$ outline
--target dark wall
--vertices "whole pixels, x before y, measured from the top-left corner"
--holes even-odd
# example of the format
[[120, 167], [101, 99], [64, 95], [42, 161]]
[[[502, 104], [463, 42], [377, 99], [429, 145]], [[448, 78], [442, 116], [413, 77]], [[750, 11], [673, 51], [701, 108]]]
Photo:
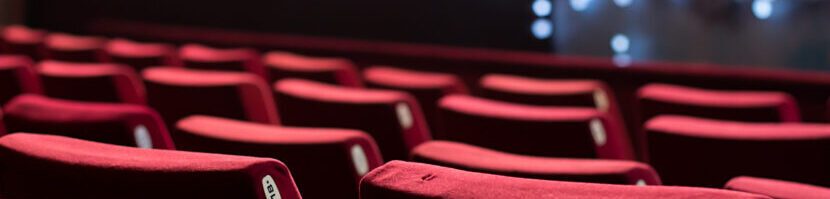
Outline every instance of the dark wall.
[[24, 0], [0, 0], [0, 26], [11, 24], [22, 23], [23, 21], [25, 8], [23, 7], [25, 2]]
[[40, 26], [63, 30], [76, 30], [91, 19], [107, 18], [177, 24], [229, 28], [245, 30], [354, 38], [485, 47], [546, 51], [550, 49], [549, 41], [535, 39], [530, 32], [530, 24], [535, 17], [529, 7], [530, 0], [506, 1], [454, 0], [418, 1], [382, 0], [247, 0], [225, 1], [193, 0], [92, 0], [74, 1], [30, 0], [30, 22]]

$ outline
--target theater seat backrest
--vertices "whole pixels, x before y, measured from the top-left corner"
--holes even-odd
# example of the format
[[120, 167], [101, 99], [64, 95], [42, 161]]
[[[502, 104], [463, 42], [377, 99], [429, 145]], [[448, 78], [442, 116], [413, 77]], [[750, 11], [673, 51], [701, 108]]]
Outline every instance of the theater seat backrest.
[[124, 64], [132, 67], [139, 71], [152, 66], [173, 65], [178, 65], [175, 48], [172, 45], [160, 43], [141, 43], [124, 39], [113, 39], [108, 42], [105, 48], [109, 62]]
[[274, 84], [279, 111], [285, 125], [293, 126], [326, 127], [356, 129], [366, 132], [377, 141], [385, 160], [406, 159], [411, 149], [421, 143], [430, 139], [429, 132], [417, 102], [410, 96], [403, 92], [384, 90], [372, 90], [338, 86], [298, 79], [285, 79]]
[[167, 130], [158, 113], [144, 106], [138, 105], [106, 103], [81, 102], [57, 99], [34, 95], [21, 95], [6, 104], [4, 108], [6, 125], [9, 132], [16, 132], [21, 131], [48, 134], [53, 134], [113, 144], [146, 148], [173, 149], [174, 147]]
[[458, 77], [452, 74], [409, 70], [387, 66], [373, 66], [364, 70], [363, 76], [368, 87], [386, 89], [405, 91], [415, 97], [424, 112], [424, 116], [431, 128], [431, 132], [436, 132], [435, 125], [437, 122], [438, 101], [444, 96], [452, 94], [464, 94], [468, 93], [465, 85]]
[[755, 122], [795, 122], [800, 121], [800, 117], [796, 102], [789, 94], [772, 91], [710, 90], [674, 85], [654, 83], [640, 88], [637, 94], [639, 106], [638, 115], [640, 122], [644, 122], [657, 115], [666, 114], [684, 115], [716, 119]]
[[665, 185], [677, 185], [719, 187], [732, 177], [744, 175], [790, 180], [826, 186], [830, 185], [830, 148], [830, 124], [778, 123], [753, 123], [706, 119], [683, 116], [665, 115], [656, 117], [646, 123], [646, 129], [648, 161], [661, 175]]
[[540, 156], [557, 157], [573, 157], [619, 159], [633, 159], [633, 154], [627, 136], [622, 128], [610, 121], [606, 115], [592, 108], [537, 106], [509, 103], [462, 95], [450, 95], [442, 99], [439, 104], [439, 121], [435, 138], [466, 143], [511, 153]]
[[618, 118], [619, 112], [616, 101], [613, 94], [606, 84], [598, 80], [584, 79], [545, 79], [502, 74], [488, 74], [481, 78], [479, 83], [482, 88], [482, 96], [492, 99], [518, 103], [538, 105], [563, 106], [594, 107], [601, 111], [613, 113]]
[[275, 51], [271, 51], [264, 56], [263, 60], [265, 64], [272, 81], [277, 81], [287, 78], [297, 78], [310, 80], [351, 87], [361, 87], [362, 84], [355, 65], [352, 61], [344, 58], [324, 57], [314, 57], [301, 55], [287, 52]]
[[45, 39], [44, 46], [45, 44], [46, 59], [77, 62], [97, 62], [105, 60], [105, 55], [103, 50], [106, 43], [106, 39], [101, 37], [89, 36], [82, 36], [59, 33], [50, 33]]
[[668, 199], [679, 198], [737, 199], [741, 198], [752, 199], [769, 199], [765, 196], [724, 190], [700, 188], [682, 187], [647, 186], [643, 187], [626, 185], [617, 185], [552, 181], [518, 178], [464, 171], [443, 167], [424, 164], [398, 161], [393, 161], [370, 172], [361, 183], [361, 199], [416, 199], [439, 198], [480, 198], [485, 199], [494, 198], [606, 198], [629, 199]]
[[30, 59], [24, 56], [14, 55], [0, 55], [0, 105], [4, 104], [17, 95], [24, 93], [33, 93], [37, 94], [42, 93], [42, 86]]
[[794, 182], [745, 176], [740, 176], [732, 179], [725, 185], [725, 189], [765, 195], [778, 199], [824, 199], [830, 197], [830, 188], [811, 185]]
[[[592, 107], [607, 115], [610, 121], [624, 129], [627, 121], [623, 118], [616, 95], [607, 84], [601, 80], [595, 79], [567, 79], [541, 78], [504, 74], [493, 73], [480, 77], [481, 97], [509, 102], [532, 105], [553, 106]], [[637, 139], [630, 134], [626, 134], [632, 142], [632, 146], [638, 146]]]
[[122, 198], [126, 199], [163, 198], [177, 199], [182, 198], [204, 198], [297, 199], [301, 198], [288, 169], [284, 164], [274, 159], [150, 149], [139, 149], [92, 142], [57, 136], [16, 133], [0, 138], [0, 197], [10, 199], [81, 198]]
[[267, 77], [263, 66], [260, 59], [260, 56], [256, 50], [248, 48], [215, 48], [198, 44], [187, 44], [180, 47], [178, 56], [181, 59], [182, 65], [188, 68], [208, 70], [234, 71], [239, 72], [248, 72], [264, 78]]
[[564, 158], [558, 158], [531, 156], [512, 154], [456, 142], [444, 141], [431, 141], [420, 145], [413, 150], [411, 158], [412, 161], [449, 167], [463, 170], [509, 176], [538, 179], [588, 182], [639, 185], [661, 185], [660, 179], [655, 171], [649, 166], [642, 163], [631, 161]]
[[23, 55], [28, 56], [33, 59], [40, 59], [42, 56], [42, 45], [47, 34], [45, 31], [34, 29], [19, 25], [12, 25], [3, 28], [0, 38], [0, 52], [7, 54]]
[[291, 168], [296, 182], [304, 196], [308, 198], [358, 198], [358, 182], [366, 173], [382, 164], [380, 153], [373, 139], [363, 132], [353, 130], [322, 128], [282, 127], [214, 117], [197, 115], [186, 118], [178, 122], [177, 129], [180, 133], [176, 134], [177, 148], [183, 150], [229, 154], [263, 157], [279, 159]]
[[174, 126], [177, 121], [185, 117], [196, 114], [209, 115], [268, 124], [279, 124], [279, 119], [276, 113], [273, 97], [266, 82], [261, 78], [252, 74], [241, 72], [219, 71], [199, 70], [171, 67], [154, 67], [143, 70], [142, 74], [147, 88], [148, 104], [160, 112], [168, 126]]
[[118, 102], [136, 104], [146, 104], [144, 87], [138, 74], [131, 68], [127, 66], [118, 64], [96, 63], [83, 63], [56, 61], [44, 61], [35, 66], [43, 83], [45, 95], [56, 98], [84, 101], [105, 102]]

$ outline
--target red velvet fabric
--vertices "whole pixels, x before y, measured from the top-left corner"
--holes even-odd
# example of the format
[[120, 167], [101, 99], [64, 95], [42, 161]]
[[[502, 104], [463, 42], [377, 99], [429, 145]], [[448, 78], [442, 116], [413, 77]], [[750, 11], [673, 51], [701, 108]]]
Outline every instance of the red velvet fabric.
[[830, 152], [830, 125], [824, 124], [780, 123], [753, 123], [697, 118], [685, 116], [665, 115], [656, 117], [646, 123], [647, 148], [649, 163], [661, 174], [664, 184], [715, 187], [719, 187], [732, 177], [743, 175], [755, 176], [797, 181], [825, 186], [830, 185]]
[[[644, 86], [637, 91], [637, 110], [634, 120], [640, 125], [657, 115], [666, 114], [686, 115], [691, 116], [727, 120], [757, 122], [794, 122], [801, 121], [797, 104], [791, 96], [786, 93], [771, 91], [727, 90], [717, 90], [696, 88], [676, 85], [652, 83]], [[634, 139], [641, 154], [645, 146], [639, 143], [646, 142], [641, 129], [634, 134]]]
[[25, 55], [33, 59], [40, 59], [43, 53], [42, 45], [47, 34], [45, 31], [31, 28], [19, 25], [12, 25], [3, 28], [0, 37], [0, 52], [7, 54]]
[[101, 63], [86, 63], [55, 61], [44, 61], [39, 63], [36, 67], [43, 84], [45, 95], [52, 97], [66, 99], [85, 101], [110, 102], [119, 102], [135, 104], [146, 104], [146, 99], [144, 87], [138, 75], [135, 70], [125, 65]]
[[279, 124], [279, 119], [276, 113], [273, 97], [267, 83], [261, 78], [255, 75], [243, 72], [218, 71], [200, 70], [172, 67], [153, 67], [142, 71], [148, 95], [148, 104], [160, 112], [169, 126], [174, 126], [177, 121], [185, 117], [196, 114], [210, 115], [269, 124]]
[[727, 189], [744, 192], [766, 195], [778, 199], [823, 199], [830, 198], [830, 188], [822, 187], [794, 182], [745, 176], [742, 176], [731, 179], [724, 187]]
[[314, 57], [301, 55], [287, 52], [275, 51], [271, 51], [266, 54], [263, 60], [270, 76], [272, 81], [276, 81], [287, 78], [299, 78], [352, 87], [361, 87], [362, 83], [358, 74], [358, 70], [354, 63], [349, 60], [344, 58], [326, 57]]
[[152, 66], [171, 65], [175, 65], [179, 64], [176, 58], [176, 50], [173, 45], [161, 43], [142, 43], [124, 39], [113, 39], [108, 42], [105, 48], [109, 62], [124, 64], [132, 67], [139, 71]]
[[415, 97], [422, 109], [426, 120], [430, 127], [430, 132], [436, 132], [438, 101], [443, 97], [450, 94], [467, 94], [468, 90], [464, 84], [457, 76], [447, 73], [430, 72], [410, 70], [388, 66], [373, 66], [364, 70], [363, 75], [368, 87], [385, 89], [400, 90], [408, 93]]
[[466, 143], [511, 153], [527, 155], [555, 157], [572, 157], [618, 159], [633, 159], [633, 155], [629, 141], [622, 128], [611, 121], [606, 114], [600, 112], [593, 108], [538, 106], [509, 103], [462, 95], [450, 95], [442, 99], [439, 104], [439, 119], [436, 138]]
[[44, 43], [45, 47], [45, 58], [48, 59], [77, 62], [96, 62], [105, 60], [105, 54], [103, 50], [107, 40], [102, 37], [73, 35], [61, 33], [52, 33], [46, 36]]
[[273, 180], [274, 191], [278, 191], [283, 199], [301, 199], [288, 168], [282, 163], [273, 159], [165, 150], [139, 149], [86, 141], [57, 136], [16, 133], [0, 138], [0, 161], [4, 162], [0, 170], [0, 197], [10, 199], [69, 198], [122, 198], [126, 199], [165, 198], [239, 198], [266, 199], [267, 186], [263, 185], [263, 178], [270, 176]]
[[[482, 89], [482, 96], [493, 99], [512, 102], [527, 104], [539, 105], [595, 107], [602, 111], [611, 113], [619, 118], [619, 112], [616, 101], [613, 94], [603, 82], [597, 80], [583, 79], [545, 79], [503, 74], [488, 74], [481, 78], [479, 82]], [[597, 95], [602, 95], [603, 99], [598, 99]]]
[[640, 105], [639, 116], [644, 121], [661, 114], [677, 114], [718, 119], [742, 121], [775, 122], [779, 121], [788, 122], [795, 122], [800, 121], [799, 111], [796, 103], [791, 96], [783, 92], [765, 91], [722, 90], [708, 90], [682, 86], [654, 83], [643, 87], [637, 92]]
[[660, 180], [655, 171], [648, 165], [632, 161], [561, 158], [540, 157], [512, 154], [461, 143], [445, 141], [431, 141], [420, 145], [413, 150], [411, 158], [412, 161], [449, 167], [463, 170], [509, 176], [526, 178], [554, 180], [623, 184], [661, 185]]
[[358, 187], [360, 179], [370, 170], [383, 164], [379, 151], [373, 139], [365, 133], [354, 130], [319, 128], [281, 127], [200, 115], [188, 117], [178, 122], [176, 129], [180, 132], [175, 139], [178, 149], [183, 150], [274, 158], [283, 162], [291, 168], [294, 179], [305, 198], [358, 198]]
[[766, 196], [725, 190], [685, 187], [651, 186], [641, 187], [637, 186], [551, 181], [510, 177], [465, 171], [431, 165], [398, 161], [393, 161], [370, 172], [361, 183], [361, 199], [415, 199], [438, 198], [466, 199], [513, 198], [604, 198], [627, 199], [648, 199], [652, 198], [669, 199], [680, 198], [735, 199], [743, 198], [768, 199]]
[[32, 61], [27, 57], [19, 55], [0, 55], [0, 105], [4, 104], [16, 96], [23, 93], [32, 93], [39, 94], [43, 92], [41, 83], [32, 65]]
[[256, 50], [249, 48], [217, 48], [196, 44], [186, 44], [179, 48], [178, 56], [181, 60], [183, 66], [196, 69], [218, 70], [227, 71], [238, 71], [236, 72], [246, 71], [267, 79], [266, 72], [260, 58], [260, 56]]
[[363, 74], [367, 81], [371, 81], [372, 83], [389, 87], [411, 89], [437, 89], [446, 93], [451, 93], [462, 92], [466, 93], [467, 89], [463, 83], [459, 78], [451, 74], [434, 72], [409, 70], [392, 66], [386, 66], [378, 65], [366, 69]]
[[[137, 105], [104, 103], [81, 102], [49, 98], [37, 95], [19, 95], [4, 106], [5, 120], [8, 132], [16, 132], [20, 131], [60, 135], [127, 146], [141, 146], [142, 141], [149, 141], [150, 146], [142, 146], [162, 149], [173, 149], [174, 147], [167, 130], [157, 112], [146, 107]], [[146, 134], [137, 130], [142, 127], [146, 129]]]
[[800, 71], [781, 69], [775, 69], [747, 66], [728, 66], [709, 64], [677, 63], [662, 62], [642, 64], [641, 66], [629, 67], [639, 80], [641, 84], [647, 82], [663, 82], [682, 85], [687, 85], [710, 89], [738, 90], [773, 91], [784, 92], [792, 96], [797, 101], [802, 120], [813, 122], [827, 122], [826, 118], [823, 117], [826, 112], [826, 108], [823, 103], [830, 94], [828, 88], [830, 81], [828, 74], [809, 71]]
[[527, 104], [538, 105], [561, 106], [595, 107], [602, 112], [606, 112], [622, 121], [618, 105], [614, 97], [614, 93], [610, 90], [606, 84], [599, 80], [583, 79], [547, 79], [501, 74], [489, 74], [482, 77], [479, 82], [482, 89], [482, 96], [488, 98], [504, 101]]
[[[539, 78], [495, 73], [485, 75], [479, 79], [479, 85], [481, 89], [481, 96], [488, 98], [502, 101], [533, 105], [554, 106], [595, 107], [600, 111], [608, 114], [610, 120], [625, 129], [625, 120], [624, 120], [614, 93], [605, 83], [599, 80], [589, 79], [563, 79]], [[626, 133], [634, 146], [638, 146], [637, 139], [628, 133]]]
[[431, 139], [425, 122], [419, 106], [411, 96], [403, 92], [386, 90], [372, 90], [338, 86], [298, 79], [285, 79], [274, 84], [280, 113], [284, 125], [297, 126], [347, 128], [361, 130], [369, 134], [377, 141], [385, 160], [402, 160], [407, 158], [411, 149], [425, 141]]

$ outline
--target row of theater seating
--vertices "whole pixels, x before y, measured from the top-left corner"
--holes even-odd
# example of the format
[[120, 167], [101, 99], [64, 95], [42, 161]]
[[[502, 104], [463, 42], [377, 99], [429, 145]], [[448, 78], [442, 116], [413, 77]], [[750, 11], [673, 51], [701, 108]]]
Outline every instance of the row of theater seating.
[[637, 89], [654, 82], [692, 86], [705, 89], [780, 91], [791, 95], [798, 103], [802, 121], [815, 122], [828, 122], [828, 100], [830, 93], [830, 74], [821, 72], [775, 69], [755, 66], [723, 65], [703, 63], [665, 62], [650, 60], [633, 61], [628, 67], [619, 67], [610, 57], [589, 57], [569, 55], [559, 55], [542, 52], [514, 51], [480, 48], [365, 40], [276, 33], [260, 33], [248, 31], [117, 20], [91, 21], [80, 30], [86, 33], [119, 37], [137, 38], [147, 41], [162, 41], [175, 44], [202, 43], [217, 46], [245, 46], [267, 51], [276, 49], [318, 56], [334, 56], [347, 57], [361, 67], [380, 64], [404, 67], [415, 70], [439, 71], [456, 75], [462, 79], [474, 94], [480, 95], [479, 79], [490, 73], [525, 75], [542, 78], [589, 79], [601, 80], [611, 89], [625, 120], [629, 132], [636, 132], [639, 125], [636, 121]]
[[[236, 198], [301, 199], [298, 188], [300, 176], [293, 177], [294, 169], [290, 171], [282, 162], [267, 158], [165, 150], [142, 149], [112, 145], [58, 136], [16, 133], [0, 137], [0, 152], [3, 162], [0, 195], [6, 198], [52, 198], [56, 195], [66, 198]], [[366, 174], [360, 184], [360, 197], [364, 199], [449, 198], [707, 198], [715, 199], [726, 198], [797, 198], [812, 199], [825, 198], [830, 193], [830, 189], [802, 184], [761, 178], [739, 177], [733, 179], [724, 187], [733, 191], [704, 188], [661, 186], [650, 186], [646, 187], [527, 179], [473, 172], [426, 164], [400, 161], [395, 160], [379, 167]], [[335, 198], [349, 198], [349, 196], [330, 194]]]
[[[296, 79], [280, 81], [274, 85], [278, 103], [276, 107], [265, 83], [255, 76], [242, 73], [195, 70], [169, 67], [145, 69], [144, 75], [148, 88], [151, 106], [161, 111], [167, 126], [174, 126], [178, 120], [193, 114], [214, 115], [269, 124], [278, 124], [277, 112], [284, 116], [281, 121], [284, 125], [350, 128], [363, 130], [377, 139], [387, 159], [405, 159], [411, 149], [430, 137], [415, 101], [404, 93], [390, 91], [349, 88]], [[436, 129], [433, 134], [436, 139], [459, 141], [513, 153], [542, 156], [624, 159], [633, 160], [633, 150], [628, 141], [629, 136], [620, 125], [620, 118], [591, 108], [542, 107], [503, 102], [455, 94], [436, 99], [421, 99], [437, 113], [432, 116]], [[783, 93], [722, 93], [655, 84], [642, 89], [644, 117], [667, 113], [755, 121], [792, 121], [797, 110]], [[76, 90], [86, 90], [82, 97], [93, 97], [101, 93], [139, 93], [144, 87], [133, 85], [119, 88], [117, 81], [99, 81], [79, 75], [66, 75], [67, 81], [57, 84], [70, 96], [77, 96]], [[825, 125], [813, 124], [782, 124], [771, 126], [782, 127], [779, 131], [791, 137], [770, 138], [771, 142], [786, 139], [793, 143], [816, 141], [812, 138], [794, 139], [802, 128], [820, 132]], [[635, 133], [634, 139], [639, 141], [643, 159], [647, 156], [645, 135]], [[688, 123], [692, 127], [703, 122], [656, 120], [652, 123]], [[792, 153], [807, 154], [801, 149], [782, 147], [775, 150], [788, 150]], [[355, 104], [374, 104], [378, 107], [348, 107]], [[68, 66], [68, 73], [84, 72]], [[93, 89], [97, 85], [103, 85], [114, 89]], [[826, 150], [813, 150], [820, 158]], [[761, 135], [757, 133], [747, 141], [754, 141]], [[54, 95], [47, 91], [48, 96], [61, 98], [66, 95]], [[759, 124], [746, 124], [748, 131]], [[816, 165], [820, 169], [824, 162], [819, 158]], [[704, 103], [695, 104], [687, 99], [696, 99]], [[524, 132], [522, 136], [515, 136], [514, 131]], [[706, 108], [719, 110], [694, 112]], [[569, 133], [550, 133], [550, 129]], [[38, 100], [23, 99], [27, 104]], [[40, 65], [47, 65], [56, 62], [46, 61]], [[683, 152], [679, 149], [667, 156]], [[553, 102], [559, 97], [549, 95]], [[50, 125], [35, 125], [46, 129]], [[731, 145], [724, 145], [722, 150], [728, 149]], [[66, 97], [77, 101], [78, 97]], [[713, 187], [720, 182], [709, 183]], [[129, 80], [140, 84], [140, 80]], [[800, 168], [792, 171], [806, 171]], [[80, 83], [87, 79], [90, 83]], [[687, 184], [683, 181], [675, 184]], [[13, 110], [10, 104], [7, 109]]]
[[[649, 166], [628, 161], [551, 158], [550, 156], [633, 160], [635, 153], [628, 140], [632, 140], [668, 184], [717, 187], [733, 176], [758, 175], [826, 185], [827, 171], [828, 126], [813, 124], [777, 124], [771, 122], [799, 120], [793, 99], [782, 93], [762, 92], [709, 91], [657, 84], [641, 88], [643, 121], [649, 121], [645, 133], [626, 133], [610, 91], [601, 82], [592, 80], [544, 80], [502, 75], [491, 75], [482, 79], [482, 86], [491, 90], [485, 97], [512, 102], [503, 102], [462, 95], [468, 89], [451, 75], [378, 67], [364, 70], [366, 86], [409, 91], [405, 92], [358, 88], [362, 83], [356, 72], [345, 73], [302, 69], [327, 67], [329, 63], [314, 62], [315, 58], [272, 58], [295, 63], [293, 73], [281, 72], [276, 74], [327, 82], [331, 84], [294, 79], [278, 80], [270, 90], [260, 73], [222, 72], [169, 67], [144, 69], [141, 75], [147, 88], [146, 103], [160, 112], [161, 116], [141, 105], [144, 101], [97, 97], [101, 93], [117, 96], [122, 93], [145, 93], [139, 75], [114, 72], [81, 85], [75, 84], [101, 74], [84, 70], [82, 64], [53, 61], [40, 62], [35, 73], [27, 60], [10, 65], [10, 80], [22, 80], [30, 85], [13, 84], [19, 89], [42, 84], [48, 97], [70, 99], [62, 100], [26, 95], [15, 98], [4, 107], [10, 132], [25, 131], [57, 134], [123, 145], [150, 148], [173, 149], [173, 143], [164, 126], [175, 127], [171, 134], [177, 149], [276, 158], [290, 166], [304, 196], [310, 198], [356, 196], [356, 184], [364, 174], [388, 160], [412, 160], [465, 169], [519, 177], [627, 184], [661, 184], [660, 180]], [[216, 63], [198, 63], [187, 68], [236, 70], [240, 68]], [[721, 119], [770, 122], [765, 124], [723, 121], [676, 116], [654, 116], [666, 113]], [[204, 57], [220, 58], [220, 51], [201, 47]], [[328, 81], [322, 77], [349, 77], [350, 81]], [[49, 83], [48, 74], [69, 80]], [[430, 126], [436, 139], [454, 141], [428, 141]], [[315, 127], [311, 128], [274, 127], [274, 124]], [[99, 103], [100, 101], [134, 103], [139, 105]], [[109, 74], [118, 74], [131, 80], [120, 80]], [[26, 60], [20, 57], [6, 56], [7, 60]], [[361, 130], [325, 129], [319, 127], [344, 128]], [[52, 94], [51, 90], [62, 90], [65, 94]], [[284, 130], [286, 135], [269, 135]], [[322, 166], [340, 165], [333, 170]], [[700, 131], [689, 131], [707, 125]], [[483, 147], [511, 153], [497, 152]], [[722, 150], [736, 150], [732, 154]], [[81, 102], [68, 100], [99, 101]]]

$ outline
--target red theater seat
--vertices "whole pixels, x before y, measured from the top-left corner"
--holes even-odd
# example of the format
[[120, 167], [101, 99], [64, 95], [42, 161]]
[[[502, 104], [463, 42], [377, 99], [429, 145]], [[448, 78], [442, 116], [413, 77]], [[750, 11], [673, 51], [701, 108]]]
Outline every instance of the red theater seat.
[[313, 57], [285, 52], [275, 51], [271, 51], [265, 55], [264, 60], [265, 65], [272, 80], [276, 81], [287, 78], [299, 78], [352, 87], [361, 87], [362, 85], [355, 64], [349, 60], [344, 58], [318, 57]]
[[638, 91], [639, 111], [639, 116], [643, 122], [657, 115], [664, 114], [674, 114], [728, 120], [756, 122], [794, 122], [800, 120], [799, 111], [795, 102], [791, 96], [783, 92], [761, 91], [741, 91], [709, 90], [680, 86], [654, 83], [646, 85]]
[[431, 165], [398, 161], [393, 161], [370, 172], [362, 181], [360, 189], [362, 199], [417, 199], [440, 198], [479, 198], [483, 199], [510, 198], [586, 198], [645, 199], [686, 199], [690, 198], [729, 199], [751, 198], [756, 199], [769, 199], [765, 196], [725, 190], [701, 188], [683, 187], [615, 185], [539, 180], [510, 177], [465, 171]]
[[2, 36], [0, 39], [2, 46], [0, 46], [0, 52], [7, 54], [11, 54], [26, 55], [33, 59], [40, 59], [42, 54], [42, 47], [44, 39], [48, 33], [44, 31], [30, 28], [18, 25], [11, 25], [13, 26], [8, 26], [2, 29]]
[[367, 90], [355, 88], [338, 86], [297, 79], [285, 79], [274, 84], [280, 114], [283, 120], [283, 124], [293, 126], [330, 127], [356, 129], [366, 132], [377, 141], [383, 155], [383, 159], [390, 160], [398, 159], [402, 160], [407, 158], [411, 149], [430, 138], [428, 130], [417, 102], [410, 96], [403, 92], [384, 90]]
[[157, 43], [141, 43], [124, 39], [113, 39], [108, 42], [105, 49], [109, 60], [111, 62], [123, 64], [133, 67], [139, 71], [152, 66], [177, 65], [175, 47], [169, 44]]
[[0, 105], [4, 104], [17, 95], [24, 93], [42, 93], [42, 87], [39, 79], [32, 65], [32, 61], [28, 58], [24, 56], [12, 55], [0, 55]]
[[790, 180], [826, 186], [830, 184], [830, 131], [830, 125], [824, 124], [776, 123], [752, 123], [705, 119], [682, 116], [665, 115], [654, 118], [646, 123], [647, 148], [649, 163], [660, 173], [664, 184], [715, 187], [719, 187], [732, 177], [746, 175]]
[[131, 68], [125, 65], [101, 63], [86, 63], [54, 61], [43, 61], [36, 66], [40, 77], [43, 83], [44, 91], [47, 96], [58, 98], [85, 101], [110, 102], [120, 102], [136, 104], [146, 104], [144, 88], [140, 78], [136, 72]]
[[267, 83], [261, 78], [252, 74], [240, 72], [197, 70], [171, 67], [146, 68], [142, 73], [147, 88], [148, 104], [160, 112], [169, 126], [174, 126], [177, 121], [185, 117], [196, 114], [210, 115], [269, 124], [278, 124], [280, 120], [277, 116], [273, 98]]
[[104, 60], [105, 54], [103, 50], [106, 43], [106, 39], [102, 37], [72, 35], [60, 33], [51, 33], [45, 39], [45, 50], [46, 54], [45, 58], [57, 60], [79, 62], [96, 62]]
[[[444, 96], [451, 94], [467, 94], [467, 88], [460, 79], [452, 74], [431, 72], [417, 71], [395, 68], [384, 66], [374, 66], [364, 70], [363, 76], [369, 87], [397, 90], [405, 91], [415, 97], [422, 109], [425, 117], [428, 124], [436, 124], [437, 120], [437, 102]], [[431, 132], [435, 132], [435, 125], [430, 125]]]
[[821, 187], [810, 185], [793, 182], [744, 176], [731, 179], [726, 185], [725, 188], [727, 189], [744, 192], [766, 195], [778, 199], [825, 199], [830, 198], [830, 188]]
[[291, 168], [296, 182], [301, 191], [306, 198], [358, 198], [358, 187], [360, 179], [369, 171], [383, 164], [378, 150], [373, 139], [364, 133], [354, 130], [311, 128], [279, 127], [207, 116], [190, 116], [178, 122], [177, 128], [180, 133], [175, 138], [179, 150], [184, 150], [274, 158], [282, 161]]
[[95, 141], [127, 146], [135, 146], [143, 148], [174, 149], [167, 130], [156, 112], [144, 106], [124, 104], [82, 102], [48, 98], [36, 95], [20, 95], [4, 106], [5, 118], [8, 132], [29, 132], [60, 135]]
[[517, 177], [552, 180], [576, 181], [602, 183], [649, 185], [660, 185], [660, 180], [655, 171], [649, 165], [631, 161], [582, 159], [552, 158], [518, 155], [506, 153], [456, 142], [440, 141], [431, 141], [420, 145], [413, 150], [411, 160], [418, 162], [455, 168], [470, 171]]
[[116, 198], [127, 199], [164, 198], [206, 198], [297, 199], [301, 198], [288, 169], [282, 162], [273, 159], [167, 150], [139, 149], [86, 141], [58, 136], [18, 133], [0, 137], [0, 161], [3, 165], [0, 169], [0, 197], [10, 199], [83, 198]]
[[259, 54], [254, 49], [246, 48], [230, 48], [226, 49], [214, 48], [197, 44], [187, 44], [179, 48], [179, 57], [183, 65], [188, 68], [214, 70], [233, 71], [241, 72], [246, 71], [257, 75], [261, 77], [266, 77], [265, 70], [260, 60]]
[[488, 74], [480, 79], [480, 84], [482, 88], [482, 96], [487, 98], [504, 101], [526, 104], [552, 106], [596, 107], [599, 111], [612, 113], [614, 117], [619, 117], [619, 112], [616, 101], [612, 92], [603, 82], [596, 80], [581, 79], [577, 80], [571, 79], [543, 79], [510, 75], [502, 74]]
[[537, 106], [509, 103], [462, 95], [451, 95], [442, 99], [439, 104], [439, 120], [436, 138], [466, 143], [511, 153], [527, 155], [554, 157], [573, 157], [615, 159], [632, 159], [633, 155], [628, 138], [621, 127], [610, 122], [606, 114], [591, 108], [585, 108]]

